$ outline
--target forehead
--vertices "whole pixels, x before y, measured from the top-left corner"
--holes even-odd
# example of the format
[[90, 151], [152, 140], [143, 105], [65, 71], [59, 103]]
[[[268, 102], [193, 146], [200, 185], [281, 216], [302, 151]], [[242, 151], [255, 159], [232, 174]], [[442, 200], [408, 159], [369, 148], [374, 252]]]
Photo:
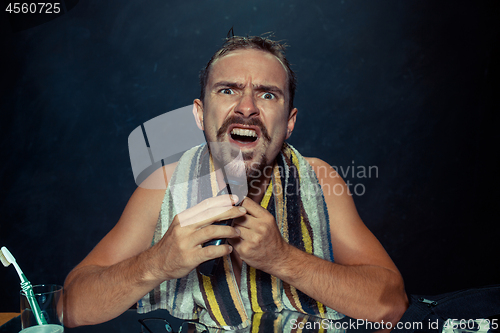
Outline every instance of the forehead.
[[232, 81], [240, 83], [245, 83], [250, 80], [254, 85], [276, 85], [285, 91], [287, 79], [286, 69], [279, 60], [275, 56], [268, 52], [252, 49], [245, 49], [233, 51], [216, 60], [212, 65], [208, 82], [208, 86], [220, 81]]

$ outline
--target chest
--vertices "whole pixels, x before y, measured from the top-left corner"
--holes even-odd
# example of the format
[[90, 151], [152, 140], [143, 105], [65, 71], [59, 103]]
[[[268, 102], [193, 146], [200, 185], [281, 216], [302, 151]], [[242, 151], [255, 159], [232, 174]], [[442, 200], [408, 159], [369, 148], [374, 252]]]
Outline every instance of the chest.
[[235, 279], [239, 288], [241, 289], [241, 284], [240, 286], [241, 278], [242, 264], [242, 260], [239, 256], [234, 250], [230, 255], [232, 265]]

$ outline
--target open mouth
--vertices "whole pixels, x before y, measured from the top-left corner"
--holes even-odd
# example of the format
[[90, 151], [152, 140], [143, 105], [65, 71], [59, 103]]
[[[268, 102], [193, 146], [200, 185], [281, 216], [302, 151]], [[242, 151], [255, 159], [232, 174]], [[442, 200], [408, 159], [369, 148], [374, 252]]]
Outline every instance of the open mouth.
[[250, 144], [254, 142], [258, 139], [258, 136], [255, 130], [251, 129], [235, 128], [233, 128], [230, 133], [231, 139], [241, 144]]

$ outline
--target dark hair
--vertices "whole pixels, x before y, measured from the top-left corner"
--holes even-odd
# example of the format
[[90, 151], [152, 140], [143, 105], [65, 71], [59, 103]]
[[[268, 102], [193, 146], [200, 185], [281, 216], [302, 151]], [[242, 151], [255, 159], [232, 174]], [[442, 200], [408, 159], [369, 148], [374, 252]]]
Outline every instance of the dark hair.
[[221, 48], [213, 55], [205, 67], [200, 71], [200, 79], [201, 91], [200, 98], [203, 102], [205, 95], [205, 90], [213, 62], [232, 51], [243, 49], [254, 49], [269, 52], [277, 58], [286, 69], [287, 75], [289, 98], [288, 104], [289, 110], [293, 110], [293, 103], [296, 87], [296, 78], [295, 74], [291, 68], [290, 64], [286, 58], [285, 53], [286, 44], [274, 41], [266, 37], [254, 36], [246, 37], [234, 36], [232, 37], [228, 37]]

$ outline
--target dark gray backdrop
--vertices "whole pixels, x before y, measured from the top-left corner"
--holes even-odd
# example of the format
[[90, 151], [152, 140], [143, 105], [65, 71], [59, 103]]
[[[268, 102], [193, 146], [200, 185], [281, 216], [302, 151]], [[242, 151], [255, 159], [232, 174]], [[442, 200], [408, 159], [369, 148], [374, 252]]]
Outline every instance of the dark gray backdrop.
[[[2, 8], [0, 23], [2, 53], [0, 103], [0, 243], [11, 250], [32, 283], [63, 283], [66, 275], [115, 224], [135, 187], [128, 155], [127, 137], [134, 128], [156, 116], [191, 103], [199, 94], [197, 74], [233, 25], [236, 34], [260, 34], [270, 31], [290, 44], [288, 55], [299, 78], [296, 104], [299, 109], [298, 122], [290, 142], [306, 156], [316, 156], [339, 168], [377, 166], [379, 177], [363, 178], [349, 174], [344, 179], [364, 186], [365, 193], [354, 198], [361, 217], [383, 244], [402, 273], [409, 293], [434, 294], [500, 282], [497, 239], [498, 230], [498, 141], [500, 22], [499, 1], [348, 1], [193, 1], [81, 0], [68, 14], [36, 27], [13, 34]], [[0, 269], [0, 311], [18, 311], [19, 282], [14, 268]]]

